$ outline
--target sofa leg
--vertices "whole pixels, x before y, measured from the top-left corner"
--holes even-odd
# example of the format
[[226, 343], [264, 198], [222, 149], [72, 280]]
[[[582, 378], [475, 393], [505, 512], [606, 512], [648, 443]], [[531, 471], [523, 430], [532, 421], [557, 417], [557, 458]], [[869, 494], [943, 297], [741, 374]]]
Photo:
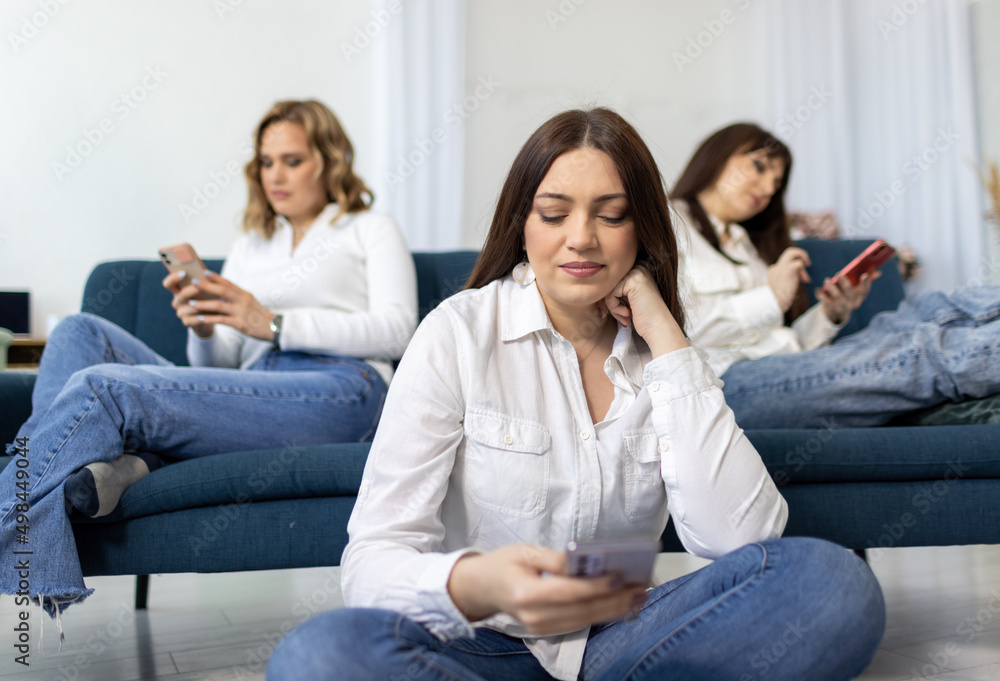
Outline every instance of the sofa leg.
[[147, 609], [148, 594], [149, 588], [149, 575], [136, 575], [136, 581], [135, 604], [135, 610], [143, 610]]
[[867, 564], [868, 562], [866, 551], [865, 549], [854, 549], [853, 552], [859, 557]]

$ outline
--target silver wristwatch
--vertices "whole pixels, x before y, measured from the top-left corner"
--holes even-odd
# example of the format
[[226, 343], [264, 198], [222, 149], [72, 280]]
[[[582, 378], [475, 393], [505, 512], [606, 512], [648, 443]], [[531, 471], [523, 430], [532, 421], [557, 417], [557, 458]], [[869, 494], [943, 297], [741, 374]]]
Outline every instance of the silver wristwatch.
[[272, 347], [275, 349], [280, 349], [280, 338], [283, 321], [283, 314], [275, 314], [272, 318], [269, 325], [273, 335]]

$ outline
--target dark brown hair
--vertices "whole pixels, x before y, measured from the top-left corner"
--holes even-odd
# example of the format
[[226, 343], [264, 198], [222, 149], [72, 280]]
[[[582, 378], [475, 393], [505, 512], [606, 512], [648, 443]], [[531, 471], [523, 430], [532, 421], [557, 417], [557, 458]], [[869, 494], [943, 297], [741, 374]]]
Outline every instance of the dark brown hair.
[[276, 103], [265, 115], [256, 127], [254, 134], [254, 156], [245, 166], [244, 173], [248, 187], [249, 201], [243, 217], [243, 229], [249, 232], [258, 231], [269, 239], [275, 231], [276, 214], [267, 200], [261, 181], [261, 145], [264, 132], [270, 125], [280, 122], [291, 122], [302, 126], [305, 131], [309, 147], [318, 162], [319, 176], [327, 193], [328, 199], [337, 203], [340, 209], [336, 219], [345, 214], [368, 210], [373, 200], [373, 194], [353, 169], [354, 152], [352, 143], [334, 113], [322, 103], [315, 100], [298, 101], [289, 100]]
[[[792, 166], [792, 157], [789, 149], [783, 142], [767, 131], [752, 123], [736, 123], [720, 129], [704, 140], [692, 156], [670, 194], [670, 199], [683, 199], [688, 205], [697, 229], [715, 249], [729, 259], [721, 250], [719, 240], [706, 212], [697, 199], [697, 195], [717, 183], [730, 158], [735, 154], [763, 151], [767, 157], [781, 160], [784, 164], [784, 172], [781, 183], [763, 210], [738, 224], [746, 229], [751, 240], [762, 259], [769, 265], [775, 263], [783, 251], [792, 245], [784, 203], [784, 197]], [[808, 304], [807, 293], [801, 286], [787, 318], [789, 322], [803, 312]]]
[[561, 113], [548, 120], [531, 135], [514, 160], [501, 191], [487, 239], [465, 288], [479, 288], [493, 281], [506, 277], [522, 259], [525, 246], [524, 227], [538, 188], [556, 158], [574, 149], [591, 148], [605, 153], [611, 158], [623, 183], [638, 243], [637, 260], [647, 266], [664, 301], [680, 326], [684, 328], [684, 313], [677, 285], [678, 253], [662, 177], [650, 151], [635, 129], [617, 113], [606, 108], [595, 108], [588, 110], [572, 110]]

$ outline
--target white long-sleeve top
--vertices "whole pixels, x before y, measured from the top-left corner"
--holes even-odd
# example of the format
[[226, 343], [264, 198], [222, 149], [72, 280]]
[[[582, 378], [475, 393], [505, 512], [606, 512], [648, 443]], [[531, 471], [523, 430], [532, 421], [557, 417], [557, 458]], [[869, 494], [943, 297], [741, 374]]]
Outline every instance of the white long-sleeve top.
[[820, 347], [829, 343], [844, 325], [831, 323], [818, 303], [797, 318], [791, 327], [784, 326], [784, 314], [768, 282], [768, 265], [761, 259], [745, 229], [736, 223], [725, 225], [711, 215], [709, 218], [718, 235], [728, 232], [728, 241], [720, 247], [729, 256], [742, 264], [732, 262], [717, 251], [698, 230], [685, 201], [677, 200], [672, 204], [679, 219], [673, 220], [681, 258], [680, 279], [687, 320], [686, 331], [692, 344], [705, 352], [709, 363], [717, 376], [722, 376], [731, 365], [737, 362]]
[[[336, 204], [328, 204], [293, 251], [293, 227], [281, 216], [270, 240], [255, 232], [240, 236], [223, 264], [221, 275], [254, 295], [270, 311], [284, 314], [280, 343], [281, 349], [354, 357], [368, 361], [388, 384], [393, 372], [390, 360], [400, 358], [417, 324], [416, 276], [412, 256], [394, 220], [388, 215], [369, 211], [347, 214], [332, 222], [338, 212]], [[271, 342], [251, 338], [231, 327], [217, 323], [212, 336], [204, 339], [189, 331], [187, 352], [191, 366], [249, 367], [273, 346]]]
[[[747, 543], [781, 535], [788, 509], [757, 453], [736, 424], [715, 377], [691, 347], [652, 360], [647, 345], [627, 327], [620, 327], [604, 369], [614, 386], [614, 399], [603, 422], [591, 422], [574, 347], [553, 329], [535, 283], [523, 287], [510, 278], [452, 296], [429, 314], [419, 327], [397, 370], [366, 466], [358, 499], [348, 526], [350, 540], [342, 559], [342, 584], [346, 605], [395, 610], [421, 623], [442, 640], [473, 635], [474, 629], [448, 596], [447, 582], [455, 562], [469, 551], [485, 552], [509, 544], [526, 541], [562, 551], [570, 540], [661, 534], [670, 514], [688, 552], [714, 558]], [[546, 637], [531, 637], [511, 616], [499, 615], [479, 623], [522, 638], [549, 673], [559, 679], [577, 679], [589, 628]]]

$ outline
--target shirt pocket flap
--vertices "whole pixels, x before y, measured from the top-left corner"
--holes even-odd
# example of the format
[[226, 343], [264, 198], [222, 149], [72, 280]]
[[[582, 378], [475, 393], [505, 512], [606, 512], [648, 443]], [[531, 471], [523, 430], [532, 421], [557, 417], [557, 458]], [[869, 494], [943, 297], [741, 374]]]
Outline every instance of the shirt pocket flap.
[[467, 412], [465, 419], [465, 430], [467, 437], [481, 444], [498, 449], [514, 452], [541, 454], [549, 449], [551, 440], [548, 430], [538, 423], [512, 417], [494, 412], [483, 411]]
[[626, 448], [630, 455], [636, 462], [643, 463], [650, 463], [660, 460], [660, 454], [658, 450], [658, 438], [656, 432], [651, 429], [644, 429], [626, 432], [623, 436]]

